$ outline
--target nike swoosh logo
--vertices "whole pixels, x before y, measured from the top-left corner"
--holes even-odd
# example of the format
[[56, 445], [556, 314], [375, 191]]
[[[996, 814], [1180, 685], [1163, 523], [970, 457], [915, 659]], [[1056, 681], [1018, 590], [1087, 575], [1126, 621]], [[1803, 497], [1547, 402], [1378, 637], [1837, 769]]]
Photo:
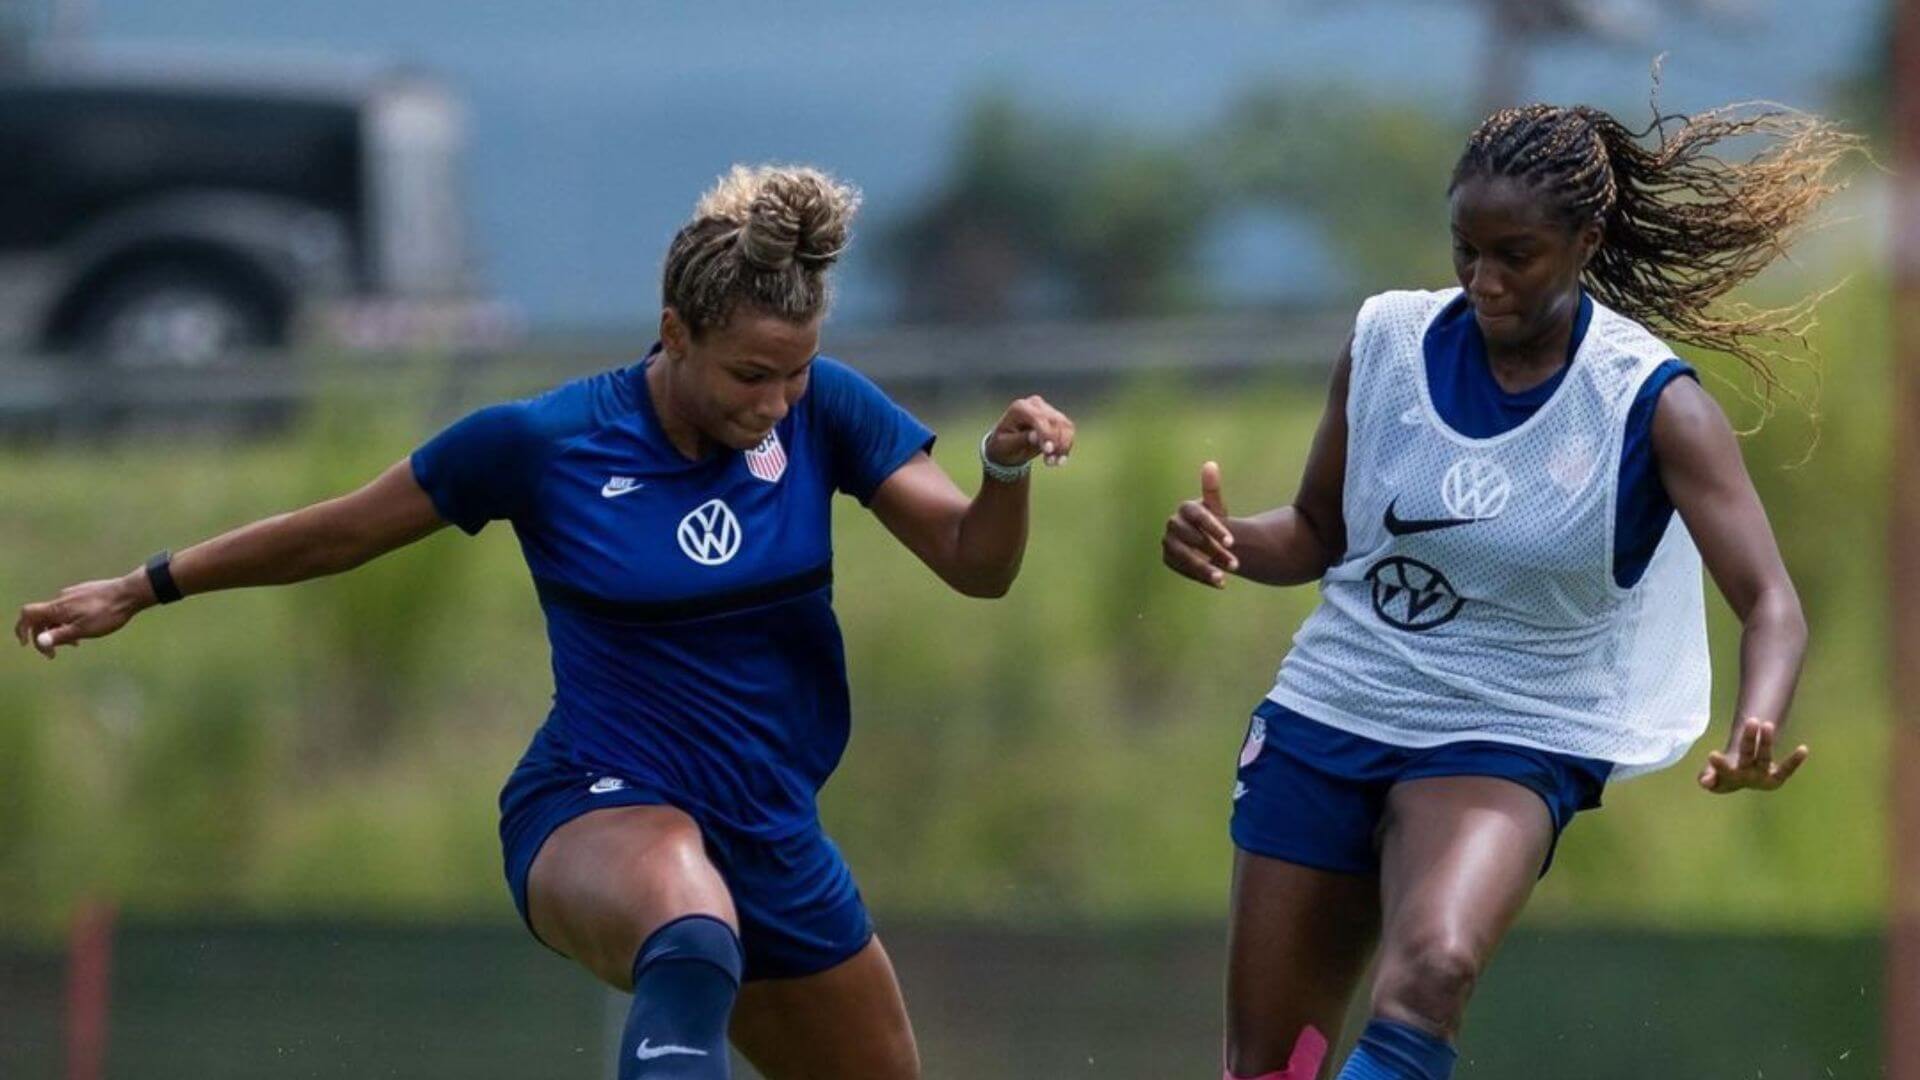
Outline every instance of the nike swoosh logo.
[[613, 498], [625, 495], [642, 489], [645, 485], [641, 483], [632, 484], [628, 486], [616, 486], [610, 482], [602, 487], [601, 493], [604, 498]]
[[1384, 516], [1384, 526], [1391, 535], [1401, 536], [1444, 529], [1474, 523], [1481, 519], [1471, 518], [1416, 519], [1411, 520], [1398, 518], [1395, 513], [1396, 498], [1388, 507]]
[[644, 1061], [672, 1055], [708, 1056], [707, 1051], [689, 1047], [670, 1044], [663, 1044], [659, 1046], [649, 1046], [649, 1039], [644, 1039], [636, 1049], [636, 1059]]

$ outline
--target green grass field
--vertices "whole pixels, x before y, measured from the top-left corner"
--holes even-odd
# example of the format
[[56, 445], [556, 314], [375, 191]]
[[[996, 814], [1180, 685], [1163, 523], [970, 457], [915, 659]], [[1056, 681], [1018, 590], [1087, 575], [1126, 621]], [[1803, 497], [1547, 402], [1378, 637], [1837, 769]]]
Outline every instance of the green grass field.
[[[263, 1076], [475, 1080], [538, 1077], [602, 1078], [627, 1004], [514, 927], [188, 920], [126, 923], [118, 938], [106, 1068], [150, 1080], [251, 1080]], [[1880, 1076], [1881, 940], [1873, 935], [1744, 935], [1522, 927], [1503, 948], [1476, 994], [1461, 1043], [1461, 1080], [1521, 1080], [1631, 1076], [1855, 1080]], [[896, 919], [885, 924], [930, 1080], [1193, 1077], [1216, 1075], [1225, 938], [1212, 921], [1034, 930], [997, 925], [923, 925]], [[11, 951], [0, 942], [0, 1076], [59, 1076], [58, 956]]]

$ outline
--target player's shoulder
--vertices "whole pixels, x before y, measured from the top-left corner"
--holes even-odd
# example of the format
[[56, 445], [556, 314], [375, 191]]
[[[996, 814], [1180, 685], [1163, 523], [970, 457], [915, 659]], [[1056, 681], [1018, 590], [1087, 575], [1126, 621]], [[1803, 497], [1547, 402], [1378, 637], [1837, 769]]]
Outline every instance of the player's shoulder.
[[1676, 374], [1689, 374], [1693, 370], [1677, 359], [1675, 350], [1645, 325], [1593, 298], [1592, 319], [1582, 349], [1583, 363], [1592, 381], [1606, 396], [1624, 401], [1645, 398], [1650, 391], [1661, 397], [1660, 389], [1670, 384]]
[[1374, 294], [1363, 301], [1357, 313], [1354, 333], [1357, 340], [1366, 340], [1383, 331], [1417, 335], [1423, 332], [1436, 314], [1462, 295], [1462, 290], [1455, 287], [1441, 290], [1406, 289], [1390, 290]]
[[1711, 393], [1694, 378], [1672, 378], [1654, 394], [1658, 408], [1644, 421], [1654, 458], [1670, 471], [1677, 470], [1680, 475], [1704, 475], [1718, 471], [1724, 477], [1730, 474], [1724, 470], [1740, 467], [1740, 448], [1731, 421]]
[[1675, 358], [1660, 367], [1640, 396], [1657, 404], [1654, 422], [1657, 427], [1676, 433], [1687, 439], [1711, 438], [1731, 429], [1731, 422], [1717, 401], [1700, 382], [1691, 367]]
[[1431, 308], [1441, 306], [1462, 294], [1462, 289], [1456, 286], [1436, 290], [1420, 289], [1396, 289], [1379, 292], [1367, 297], [1361, 306], [1399, 306]]
[[843, 392], [850, 388], [874, 385], [871, 379], [841, 359], [823, 353], [814, 358], [810, 376], [810, 386], [823, 389], [829, 393]]
[[487, 410], [502, 436], [520, 444], [556, 447], [591, 433], [635, 412], [638, 406], [637, 394], [643, 392], [641, 365], [635, 364], [574, 379], [532, 396], [494, 406]]
[[1463, 295], [1463, 290], [1457, 286], [1441, 289], [1396, 289], [1379, 292], [1368, 297], [1362, 304], [1362, 309], [1405, 311], [1428, 313], [1443, 307]]
[[1421, 351], [1424, 339], [1435, 319], [1449, 303], [1461, 296], [1462, 290], [1454, 288], [1442, 290], [1401, 289], [1376, 293], [1363, 301], [1356, 315], [1349, 348], [1350, 364], [1353, 368], [1375, 367], [1384, 363], [1389, 367], [1406, 362]]
[[1596, 298], [1592, 298], [1593, 312], [1589, 334], [1620, 356], [1637, 362], [1649, 371], [1675, 356], [1675, 350], [1648, 327], [1636, 319], [1609, 306]]
[[829, 411], [857, 409], [863, 404], [886, 395], [872, 378], [838, 358], [822, 354], [813, 360], [810, 376], [808, 396], [816, 402], [816, 407]]

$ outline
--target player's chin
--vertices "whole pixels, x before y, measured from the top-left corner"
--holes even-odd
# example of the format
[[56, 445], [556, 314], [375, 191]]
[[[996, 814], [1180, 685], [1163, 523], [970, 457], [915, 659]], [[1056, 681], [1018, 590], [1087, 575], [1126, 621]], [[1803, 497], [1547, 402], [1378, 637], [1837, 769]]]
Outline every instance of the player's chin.
[[774, 428], [770, 427], [757, 427], [734, 422], [729, 422], [719, 440], [733, 450], [743, 451], [755, 449]]
[[1498, 346], [1514, 345], [1527, 340], [1529, 326], [1519, 313], [1509, 313], [1489, 315], [1476, 311], [1474, 317], [1484, 340], [1490, 344]]

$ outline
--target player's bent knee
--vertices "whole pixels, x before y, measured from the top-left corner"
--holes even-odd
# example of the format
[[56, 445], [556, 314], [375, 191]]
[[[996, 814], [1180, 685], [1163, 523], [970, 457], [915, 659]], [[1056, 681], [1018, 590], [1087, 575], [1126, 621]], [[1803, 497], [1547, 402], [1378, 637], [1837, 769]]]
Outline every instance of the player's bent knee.
[[683, 916], [702, 914], [729, 925], [735, 916], [727, 887], [706, 856], [700, 828], [680, 812], [648, 807], [643, 814], [617, 813], [572, 832], [572, 824], [555, 833], [535, 863], [529, 886], [529, 903], [535, 930], [542, 940], [577, 961], [608, 985], [630, 990], [635, 953], [656, 929]]
[[1374, 1014], [1398, 1019], [1441, 1034], [1457, 1030], [1484, 965], [1475, 951], [1459, 943], [1431, 940], [1394, 953], [1383, 964], [1374, 989]]

